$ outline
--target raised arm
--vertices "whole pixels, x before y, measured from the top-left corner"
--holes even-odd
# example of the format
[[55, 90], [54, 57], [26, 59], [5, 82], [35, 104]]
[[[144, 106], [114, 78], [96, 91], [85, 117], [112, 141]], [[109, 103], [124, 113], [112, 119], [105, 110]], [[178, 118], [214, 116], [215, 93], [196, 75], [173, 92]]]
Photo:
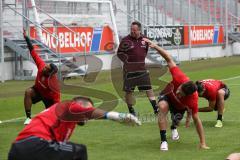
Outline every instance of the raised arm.
[[26, 35], [25, 30], [23, 34], [23, 35], [25, 39], [29, 50], [32, 57], [36, 64], [38, 69], [41, 68], [43, 68], [45, 66], [45, 62], [41, 59], [34, 49], [34, 48], [31, 42], [29, 37]]
[[148, 43], [150, 47], [158, 51], [158, 52], [166, 61], [169, 67], [170, 68], [175, 67], [173, 66], [177, 66], [176, 65], [170, 54], [165, 50], [150, 40], [146, 38], [143, 38], [144, 41]]

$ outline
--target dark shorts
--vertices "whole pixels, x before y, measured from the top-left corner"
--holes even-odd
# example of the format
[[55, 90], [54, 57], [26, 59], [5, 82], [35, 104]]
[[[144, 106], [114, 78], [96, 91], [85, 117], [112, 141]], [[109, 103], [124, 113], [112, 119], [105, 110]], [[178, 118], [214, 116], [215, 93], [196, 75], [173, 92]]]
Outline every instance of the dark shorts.
[[[227, 88], [226, 84], [224, 88], [221, 89], [223, 89], [225, 93], [224, 96], [224, 100], [227, 100], [228, 99], [230, 95], [230, 91], [228, 87]], [[218, 109], [217, 103], [214, 108], [215, 111], [219, 110]]]
[[14, 143], [12, 145], [8, 155], [8, 160], [74, 160], [72, 159], [81, 160], [87, 160], [87, 150], [85, 145], [71, 143], [71, 142], [64, 143], [60, 143], [52, 141], [47, 141], [37, 137], [32, 136]]
[[54, 100], [50, 99], [47, 99], [41, 96], [41, 95], [34, 86], [30, 88], [33, 89], [36, 95], [37, 96], [30, 98], [32, 99], [32, 103], [35, 104], [38, 102], [42, 101], [44, 104], [46, 109], [47, 108], [51, 106], [55, 103]]
[[225, 91], [224, 100], [227, 100], [228, 99], [230, 95], [230, 91], [228, 87], [226, 86], [222, 89]]
[[145, 91], [150, 90], [152, 89], [150, 79], [149, 72], [147, 71], [140, 71], [136, 72], [132, 72], [124, 73], [124, 81], [123, 90], [127, 92], [134, 91], [136, 86], [137, 86], [139, 91]]
[[184, 114], [186, 110], [179, 110], [172, 104], [167, 96], [168, 95], [162, 94], [160, 93], [159, 97], [158, 98], [158, 102], [162, 101], [163, 100], [168, 102], [169, 108], [171, 115], [172, 122], [174, 125], [178, 125], [181, 120], [183, 119], [184, 115]]

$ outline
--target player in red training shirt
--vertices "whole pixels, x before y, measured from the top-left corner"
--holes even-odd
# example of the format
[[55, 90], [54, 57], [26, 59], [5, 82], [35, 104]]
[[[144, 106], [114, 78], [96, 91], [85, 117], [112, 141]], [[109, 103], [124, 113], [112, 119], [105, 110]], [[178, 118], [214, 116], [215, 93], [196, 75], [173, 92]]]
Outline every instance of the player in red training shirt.
[[108, 119], [120, 122], [123, 122], [135, 125], [142, 125], [138, 118], [128, 113], [120, 113], [112, 111], [109, 112], [93, 107], [93, 103], [90, 98], [82, 97], [76, 97], [71, 100], [61, 102], [57, 103], [35, 116], [29, 124], [21, 131], [16, 139], [13, 143], [9, 152], [8, 160], [87, 160], [87, 150], [85, 145], [73, 143], [68, 141], [74, 130], [77, 124], [82, 125], [89, 119]]
[[195, 125], [200, 141], [200, 148], [209, 149], [206, 144], [204, 132], [202, 124], [198, 114], [198, 97], [197, 88], [196, 84], [189, 79], [176, 65], [169, 53], [168, 53], [163, 49], [148, 39], [144, 38], [144, 39], [150, 46], [152, 48], [156, 49], [161, 56], [165, 59], [168, 65], [170, 72], [172, 76], [172, 80], [159, 95], [158, 108], [159, 106], [158, 123], [160, 131], [161, 141], [160, 150], [164, 151], [168, 151], [168, 145], [166, 137], [167, 121], [167, 114], [170, 109], [172, 121], [171, 129], [172, 131], [172, 140], [179, 140], [179, 135], [177, 130], [177, 126], [182, 119], [186, 110], [188, 114], [187, 120], [189, 121], [191, 115], [193, 119], [195, 124]]
[[203, 97], [208, 100], [209, 104], [209, 107], [199, 108], [199, 112], [209, 112], [214, 111], [212, 110], [218, 111], [217, 122], [215, 126], [216, 127], [220, 128], [223, 126], [222, 121], [222, 117], [224, 110], [224, 102], [230, 95], [230, 91], [227, 86], [226, 84], [219, 80], [209, 79], [205, 79], [207, 80], [202, 80], [196, 81], [196, 85], [198, 86], [198, 93], [199, 97]]
[[57, 76], [56, 74], [58, 70], [57, 66], [52, 63], [48, 64], [45, 63], [39, 56], [34, 49], [32, 44], [30, 41], [29, 37], [26, 36], [26, 35], [24, 30], [24, 37], [27, 43], [30, 53], [32, 57], [35, 62], [38, 69], [37, 76], [35, 80], [35, 84], [31, 87], [27, 89], [26, 89], [25, 93], [24, 102], [25, 111], [27, 119], [25, 120], [24, 124], [26, 125], [30, 123], [31, 119], [31, 109], [32, 103], [34, 104], [40, 101], [43, 101], [45, 108], [47, 108], [55, 103], [60, 102], [60, 87], [55, 87], [58, 85], [58, 81]]

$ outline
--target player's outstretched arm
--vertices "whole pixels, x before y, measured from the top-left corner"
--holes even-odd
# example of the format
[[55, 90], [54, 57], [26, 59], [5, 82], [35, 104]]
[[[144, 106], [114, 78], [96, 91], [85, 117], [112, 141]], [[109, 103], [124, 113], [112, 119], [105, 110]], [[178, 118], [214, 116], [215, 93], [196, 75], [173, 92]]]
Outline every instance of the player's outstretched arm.
[[141, 125], [141, 121], [136, 117], [128, 113], [121, 113], [113, 111], [107, 112], [101, 109], [96, 108], [93, 112], [91, 116], [91, 119], [109, 119], [111, 120], [120, 122], [129, 124], [134, 125]]
[[23, 31], [23, 35], [28, 47], [29, 51], [32, 52], [33, 48], [33, 46], [31, 42], [29, 37], [26, 35], [26, 31], [24, 29]]
[[36, 64], [38, 69], [41, 68], [43, 68], [45, 65], [45, 63], [39, 56], [35, 51], [33, 46], [30, 40], [30, 39], [26, 34], [25, 30], [23, 30], [23, 35], [25, 39], [29, 50], [32, 57]]
[[175, 67], [173, 66], [177, 66], [176, 65], [170, 54], [165, 50], [150, 40], [146, 38], [143, 38], [144, 41], [148, 43], [151, 48], [156, 49], [161, 56], [165, 59], [169, 67], [170, 68]]
[[203, 107], [198, 109], [199, 112], [212, 112], [214, 109], [216, 104], [216, 100], [212, 101], [208, 101], [209, 105], [207, 107]]
[[193, 120], [198, 134], [200, 141], [200, 146], [198, 146], [202, 149], [210, 149], [206, 144], [204, 132], [203, 128], [202, 123], [198, 115], [198, 113], [196, 113], [192, 115]]

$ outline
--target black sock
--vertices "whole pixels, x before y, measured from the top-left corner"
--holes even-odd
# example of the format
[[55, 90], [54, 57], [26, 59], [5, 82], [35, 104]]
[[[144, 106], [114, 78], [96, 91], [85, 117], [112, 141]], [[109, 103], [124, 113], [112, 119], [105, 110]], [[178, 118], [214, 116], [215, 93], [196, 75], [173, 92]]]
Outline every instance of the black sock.
[[160, 130], [160, 132], [161, 142], [166, 141], [167, 141], [166, 136], [166, 130]]
[[156, 100], [149, 100], [155, 112], [156, 110], [157, 112], [158, 107], [157, 106]]
[[222, 122], [222, 115], [220, 114], [218, 114], [217, 120], [221, 120]]
[[128, 104], [129, 113], [134, 114], [135, 114], [135, 111], [131, 104]]
[[25, 110], [25, 111], [27, 118], [31, 118], [31, 110]]
[[172, 130], [177, 128], [175, 125], [171, 125], [171, 130]]

